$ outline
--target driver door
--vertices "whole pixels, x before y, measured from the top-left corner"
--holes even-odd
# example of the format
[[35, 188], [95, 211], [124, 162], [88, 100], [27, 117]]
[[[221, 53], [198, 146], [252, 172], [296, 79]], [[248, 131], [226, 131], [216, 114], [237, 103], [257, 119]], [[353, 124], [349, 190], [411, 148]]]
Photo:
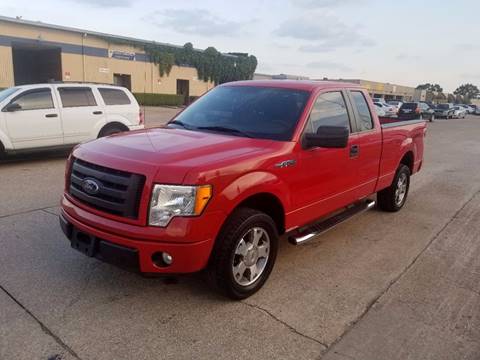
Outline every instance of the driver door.
[[37, 88], [25, 91], [16, 96], [2, 109], [8, 133], [13, 145], [14, 149], [25, 149], [30, 148], [54, 146], [63, 144], [63, 133], [61, 121], [50, 86], [43, 88]]

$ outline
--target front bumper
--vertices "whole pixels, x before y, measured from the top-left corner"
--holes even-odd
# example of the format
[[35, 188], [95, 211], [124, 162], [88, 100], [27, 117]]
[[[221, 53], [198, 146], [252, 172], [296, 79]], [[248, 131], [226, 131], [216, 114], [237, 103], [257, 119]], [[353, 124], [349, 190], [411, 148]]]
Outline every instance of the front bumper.
[[[80, 208], [64, 197], [62, 201], [62, 208], [60, 216], [60, 224], [63, 231], [75, 249], [79, 250], [88, 256], [92, 256], [126, 269], [146, 273], [160, 273], [171, 274], [196, 272], [206, 267], [214, 242], [216, 234], [224, 219], [223, 214], [211, 214], [203, 219], [204, 223], [201, 230], [198, 226], [191, 225], [186, 229], [177, 228], [171, 223], [168, 228], [169, 234], [166, 229], [151, 228], [146, 226], [142, 227], [118, 222], [118, 230], [113, 232], [112, 221], [90, 213]], [[154, 255], [165, 251], [173, 257], [173, 263], [168, 266], [158, 266], [153, 260]], [[151, 236], [145, 238], [146, 232], [150, 229], [153, 233], [155, 240]], [[172, 233], [179, 233], [179, 238], [176, 243]], [[85, 244], [90, 241], [95, 243], [89, 247]], [[187, 243], [185, 238], [196, 239]], [[207, 232], [203, 227], [209, 228]], [[201, 219], [196, 217], [197, 222]]]

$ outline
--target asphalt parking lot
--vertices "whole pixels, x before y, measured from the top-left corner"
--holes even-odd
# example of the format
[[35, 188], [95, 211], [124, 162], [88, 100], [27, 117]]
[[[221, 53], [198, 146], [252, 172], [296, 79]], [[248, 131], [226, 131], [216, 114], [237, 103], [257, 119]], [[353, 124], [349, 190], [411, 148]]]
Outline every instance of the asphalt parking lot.
[[[198, 274], [171, 279], [141, 277], [89, 258], [71, 249], [58, 225], [58, 205], [62, 190], [65, 154], [52, 153], [12, 159], [0, 165], [0, 359], [241, 359], [324, 359], [335, 360], [358, 359], [479, 359], [480, 352], [480, 117], [469, 117], [459, 120], [439, 120], [428, 125], [424, 169], [413, 178], [408, 202], [399, 214], [388, 214], [373, 210], [341, 225], [306, 245], [297, 248], [282, 241], [275, 269], [263, 290], [245, 301], [233, 302], [213, 293]], [[175, 113], [176, 109], [147, 109], [147, 126], [159, 125]]]

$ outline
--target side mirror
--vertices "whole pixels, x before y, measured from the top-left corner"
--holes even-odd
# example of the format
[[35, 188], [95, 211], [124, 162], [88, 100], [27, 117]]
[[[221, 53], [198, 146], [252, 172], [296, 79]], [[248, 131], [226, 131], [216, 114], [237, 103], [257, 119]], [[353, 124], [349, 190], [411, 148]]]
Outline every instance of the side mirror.
[[334, 148], [343, 148], [347, 147], [349, 135], [349, 131], [348, 127], [336, 126], [320, 126], [317, 130], [317, 134], [305, 134], [303, 138], [302, 145], [304, 149], [315, 147]]
[[10, 103], [4, 107], [2, 111], [7, 112], [13, 112], [21, 110], [21, 106], [17, 103]]

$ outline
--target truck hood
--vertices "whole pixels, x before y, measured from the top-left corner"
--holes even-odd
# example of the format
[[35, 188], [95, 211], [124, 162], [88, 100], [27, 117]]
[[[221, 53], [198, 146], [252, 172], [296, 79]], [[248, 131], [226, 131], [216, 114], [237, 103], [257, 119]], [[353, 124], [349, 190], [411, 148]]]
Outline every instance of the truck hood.
[[119, 170], [142, 174], [156, 181], [161, 181], [165, 183], [181, 183], [188, 171], [194, 168], [202, 169], [211, 167], [217, 163], [241, 161], [239, 159], [247, 159], [272, 152], [272, 143], [279, 143], [271, 140], [255, 139], [204, 132], [165, 128], [157, 128], [113, 135], [82, 144], [74, 150], [73, 156], [95, 164]]

